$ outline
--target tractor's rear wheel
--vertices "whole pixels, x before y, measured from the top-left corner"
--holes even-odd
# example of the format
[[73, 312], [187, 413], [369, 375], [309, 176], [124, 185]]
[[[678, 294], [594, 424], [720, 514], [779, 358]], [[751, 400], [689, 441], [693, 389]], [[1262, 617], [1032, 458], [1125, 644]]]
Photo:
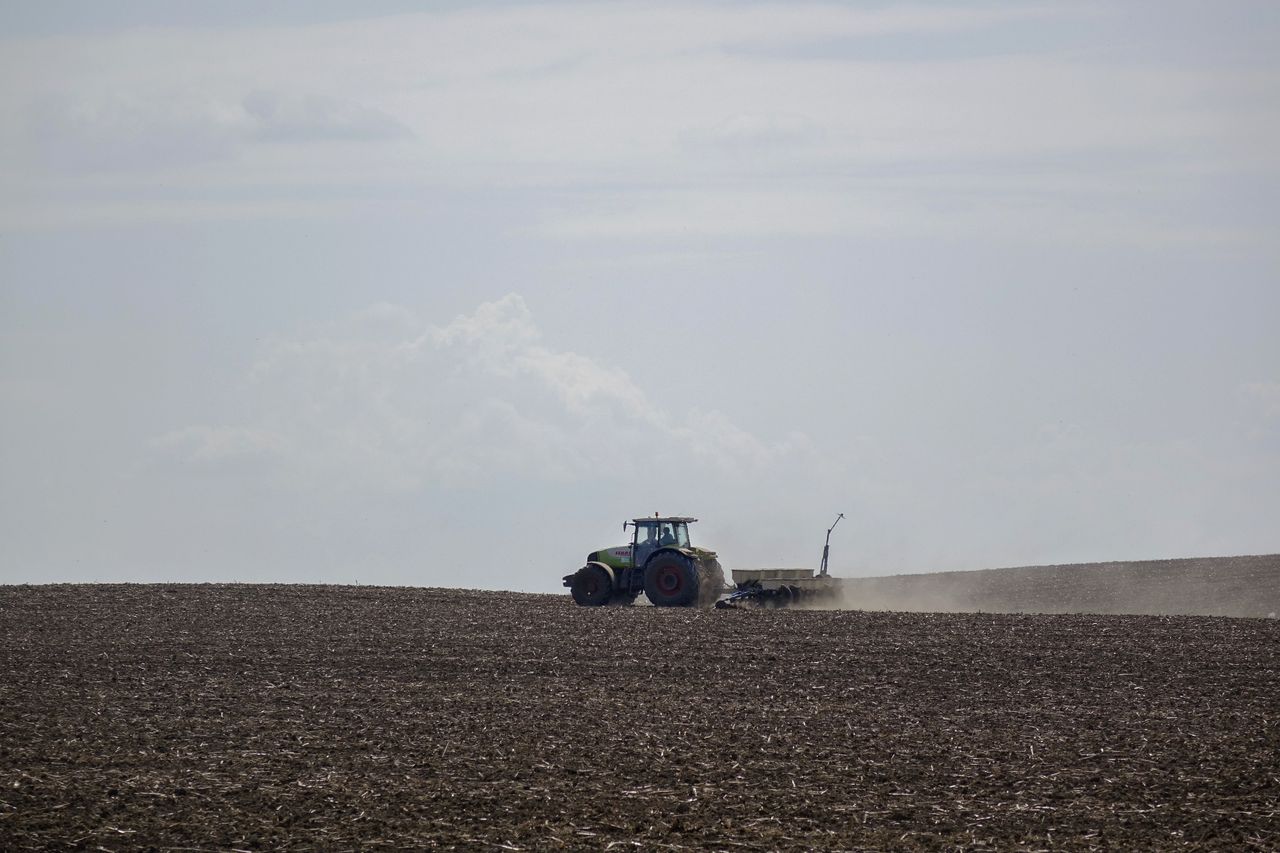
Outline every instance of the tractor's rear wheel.
[[573, 599], [579, 606], [598, 606], [606, 604], [610, 599], [613, 592], [611, 580], [605, 570], [597, 565], [587, 565], [582, 568], [574, 575], [570, 588]]
[[655, 607], [681, 607], [695, 605], [699, 599], [699, 574], [696, 564], [685, 555], [672, 551], [666, 551], [653, 556], [646, 565], [644, 587], [646, 596]]

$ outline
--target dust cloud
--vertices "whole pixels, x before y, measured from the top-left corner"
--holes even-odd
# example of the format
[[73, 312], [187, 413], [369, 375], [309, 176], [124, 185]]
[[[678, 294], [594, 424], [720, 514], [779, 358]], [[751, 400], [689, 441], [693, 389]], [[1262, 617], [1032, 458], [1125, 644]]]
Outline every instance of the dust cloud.
[[1268, 617], [1280, 610], [1280, 555], [1020, 567], [976, 571], [841, 579], [838, 600], [811, 604], [809, 609], [844, 609], [924, 612], [1068, 613]]

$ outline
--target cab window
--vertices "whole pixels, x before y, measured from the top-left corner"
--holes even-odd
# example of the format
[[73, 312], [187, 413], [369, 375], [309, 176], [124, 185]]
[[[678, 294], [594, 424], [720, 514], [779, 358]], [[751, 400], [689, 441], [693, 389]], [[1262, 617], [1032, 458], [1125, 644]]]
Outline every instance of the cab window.
[[660, 533], [658, 529], [658, 525], [650, 523], [638, 523], [635, 525], [636, 535], [636, 542], [640, 545], [658, 545]]
[[660, 525], [659, 544], [665, 546], [688, 547], [689, 543], [687, 525], [682, 522], [667, 522]]

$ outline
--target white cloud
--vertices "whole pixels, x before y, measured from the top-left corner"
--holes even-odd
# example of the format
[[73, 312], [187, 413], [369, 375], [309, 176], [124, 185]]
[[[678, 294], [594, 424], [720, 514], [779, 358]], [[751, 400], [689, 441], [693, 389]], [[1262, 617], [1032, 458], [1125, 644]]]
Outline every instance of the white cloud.
[[382, 111], [321, 95], [290, 96], [258, 90], [243, 98], [242, 104], [245, 114], [252, 120], [251, 133], [254, 139], [275, 142], [305, 142], [335, 140], [382, 140], [412, 136], [408, 128]]
[[166, 434], [156, 439], [156, 446], [168, 449], [173, 448], [186, 451], [192, 460], [212, 463], [249, 457], [282, 456], [289, 451], [288, 442], [281, 436], [269, 430], [249, 427], [229, 426], [218, 427], [208, 426], [192, 426]]
[[29, 106], [31, 141], [43, 162], [58, 169], [81, 170], [151, 170], [187, 166], [228, 157], [234, 152], [245, 121], [238, 107], [169, 92], [152, 96], [118, 92], [91, 98], [56, 94]]
[[442, 326], [427, 325], [402, 308], [380, 304], [336, 324], [271, 343], [250, 372], [248, 423], [193, 426], [163, 437], [165, 447], [185, 446], [191, 460], [210, 463], [251, 453], [274, 460], [273, 476], [304, 482], [317, 478], [334, 484], [397, 490], [515, 476], [556, 481], [587, 480], [603, 471], [635, 475], [663, 465], [667, 470], [753, 473], [809, 459], [813, 449], [801, 433], [770, 444], [713, 410], [656, 401], [625, 372], [577, 353], [547, 346], [523, 298], [510, 293]]
[[53, 168], [79, 171], [120, 170], [136, 171], [167, 170], [227, 159], [241, 154], [246, 146], [259, 142], [303, 144], [332, 141], [360, 142], [398, 139], [412, 135], [404, 125], [379, 110], [323, 95], [251, 91], [238, 101], [229, 101], [196, 91], [167, 90], [154, 92], [114, 92], [95, 96], [55, 94], [29, 105], [31, 140], [41, 159]]
[[1270, 381], [1252, 381], [1241, 384], [1240, 391], [1244, 398], [1257, 408], [1265, 419], [1280, 419], [1280, 382]]

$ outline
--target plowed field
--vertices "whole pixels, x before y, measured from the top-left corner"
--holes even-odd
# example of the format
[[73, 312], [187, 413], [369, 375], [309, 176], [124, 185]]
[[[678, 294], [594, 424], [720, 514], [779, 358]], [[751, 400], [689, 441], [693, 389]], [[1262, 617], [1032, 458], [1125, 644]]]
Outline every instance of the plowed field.
[[574, 608], [566, 597], [412, 589], [284, 586], [49, 586], [0, 588], [0, 849], [333, 849], [437, 846], [461, 849], [1280, 849], [1280, 620], [1203, 617], [1020, 615]]

